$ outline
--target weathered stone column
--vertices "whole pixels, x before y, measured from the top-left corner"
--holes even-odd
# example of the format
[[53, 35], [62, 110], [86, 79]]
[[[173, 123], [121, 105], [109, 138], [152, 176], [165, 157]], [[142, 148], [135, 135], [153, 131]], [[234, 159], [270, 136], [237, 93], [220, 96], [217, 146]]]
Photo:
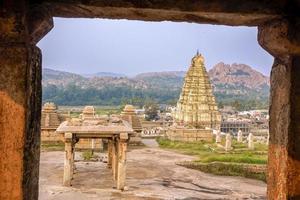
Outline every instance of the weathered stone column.
[[112, 167], [112, 141], [110, 140], [108, 140], [108, 156], [107, 167], [110, 168]]
[[[40, 31], [36, 31], [36, 35], [31, 35], [32, 31], [39, 27], [40, 23], [36, 23], [36, 20], [28, 20], [33, 11], [29, 10], [28, 1], [21, 0], [17, 1], [3, 0], [0, 4], [0, 88], [0, 192], [0, 200], [34, 200], [38, 199], [39, 158], [40, 154], [40, 129], [41, 107], [41, 51], [34, 45], [38, 40], [36, 36], [42, 37], [52, 27], [45, 27]], [[36, 38], [34, 43], [32, 38]]]
[[71, 179], [73, 179], [73, 177], [75, 169], [75, 161], [74, 163], [75, 159], [75, 142], [73, 137], [73, 142], [70, 144], [72, 145], [71, 152], [72, 157], [71, 158]]
[[300, 73], [300, 50], [299, 27], [287, 21], [274, 21], [259, 27], [259, 36], [258, 34], [259, 44], [275, 57], [275, 60], [272, 68], [271, 77], [270, 116], [270, 120], [269, 124], [270, 130], [268, 168], [268, 184], [267, 193], [268, 199], [272, 200], [277, 199], [283, 200], [292, 199], [300, 199], [300, 122]]
[[65, 133], [65, 151], [64, 168], [63, 185], [66, 186], [71, 186], [71, 182], [73, 171], [73, 135], [72, 133]]
[[113, 176], [113, 180], [116, 180], [118, 171], [117, 164], [118, 163], [117, 160], [117, 152], [118, 152], [116, 139], [114, 138], [112, 141], [112, 168]]
[[122, 190], [124, 190], [126, 177], [126, 155], [128, 138], [128, 134], [126, 133], [121, 133], [118, 142], [118, 165], [117, 182], [117, 189]]
[[[37, 47], [21, 45], [0, 44], [0, 122], [0, 180], [0, 200], [13, 199], [37, 199], [38, 195], [39, 157], [40, 147], [41, 89], [41, 55], [40, 51]], [[0, 35], [2, 34], [0, 29]]]

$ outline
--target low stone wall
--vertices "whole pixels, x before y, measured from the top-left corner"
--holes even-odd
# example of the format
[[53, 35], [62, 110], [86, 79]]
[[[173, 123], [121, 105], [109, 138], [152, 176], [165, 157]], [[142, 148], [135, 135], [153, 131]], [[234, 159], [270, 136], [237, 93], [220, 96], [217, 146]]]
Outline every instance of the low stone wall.
[[213, 135], [212, 130], [200, 129], [183, 129], [171, 128], [166, 131], [166, 135], [169, 140], [174, 141], [184, 141], [188, 142], [203, 141], [212, 141]]
[[41, 142], [56, 142], [63, 141], [64, 139], [63, 135], [55, 133], [55, 128], [54, 130], [52, 129], [46, 130], [48, 129], [45, 129], [41, 131]]

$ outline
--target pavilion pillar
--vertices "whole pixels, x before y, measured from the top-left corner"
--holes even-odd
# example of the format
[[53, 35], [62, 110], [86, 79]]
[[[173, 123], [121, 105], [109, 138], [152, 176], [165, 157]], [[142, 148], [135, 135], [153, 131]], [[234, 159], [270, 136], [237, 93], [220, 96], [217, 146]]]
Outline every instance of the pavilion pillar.
[[[4, 0], [0, 4], [0, 104], [0, 192], [0, 200], [38, 200], [40, 144], [41, 95], [41, 50], [35, 45], [52, 27], [52, 21], [51, 17], [34, 16], [34, 19], [30, 19], [36, 12], [28, 5], [29, 1], [21, 0], [16, 1]], [[48, 22], [44, 24], [46, 17]]]
[[66, 186], [71, 186], [71, 181], [73, 174], [73, 162], [74, 158], [73, 145], [73, 134], [71, 133], [65, 133], [64, 138], [65, 136], [65, 151], [64, 168], [63, 185]]
[[74, 137], [73, 140], [71, 144], [71, 157], [72, 155], [71, 160], [71, 179], [73, 179], [73, 177], [75, 169], [75, 161], [74, 163], [75, 159], [75, 146]]
[[118, 163], [117, 184], [117, 189], [122, 190], [124, 190], [126, 177], [126, 155], [128, 138], [128, 134], [126, 133], [121, 133], [117, 143], [118, 147]]
[[114, 160], [114, 170], [115, 168], [114, 173], [115, 171], [114, 176], [114, 180], [117, 180], [118, 174], [119, 173], [118, 168], [118, 153], [119, 149], [118, 146], [118, 142], [119, 141], [115, 140], [114, 145], [115, 149], [114, 156], [115, 160], [114, 158], [115, 162]]
[[267, 177], [267, 196], [269, 200], [279, 199], [282, 200], [289, 200], [300, 199], [300, 122], [300, 45], [300, 38], [297, 36], [300, 30], [298, 24], [287, 21], [274, 21], [259, 27], [259, 33], [258, 37], [260, 45], [275, 57], [274, 63], [272, 69], [270, 83], [271, 81], [270, 106], [270, 118], [269, 125], [270, 129], [269, 142], [268, 172]]
[[118, 171], [117, 164], [117, 151], [118, 151], [117, 147], [117, 143], [115, 137], [112, 141], [112, 168], [113, 176], [113, 180], [116, 180]]
[[[40, 158], [40, 135], [41, 103], [41, 52], [36, 46], [27, 46], [24, 44], [0, 44], [0, 134], [0, 200], [12, 199], [16, 200], [23, 199], [28, 199], [33, 200], [38, 198], [39, 156]], [[2, 34], [0, 29], [0, 36]]]
[[113, 146], [112, 140], [108, 140], [108, 158], [107, 167], [110, 168], [112, 167], [112, 144]]

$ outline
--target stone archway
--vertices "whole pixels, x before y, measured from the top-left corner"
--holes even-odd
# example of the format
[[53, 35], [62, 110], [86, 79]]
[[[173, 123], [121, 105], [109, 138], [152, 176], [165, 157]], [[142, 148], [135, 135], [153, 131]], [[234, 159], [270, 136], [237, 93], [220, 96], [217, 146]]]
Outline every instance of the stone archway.
[[5, 0], [0, 3], [0, 109], [1, 113], [0, 124], [0, 199], [26, 199], [31, 200], [38, 199], [38, 179], [40, 134], [41, 93], [41, 52], [35, 45], [53, 26], [52, 17], [96, 17], [116, 19], [130, 19], [160, 21], [165, 20], [215, 24], [257, 26], [259, 30], [258, 39], [260, 45], [275, 57], [271, 75], [270, 135], [268, 182], [268, 199], [300, 199], [300, 144], [300, 126], [298, 122], [300, 111], [300, 72], [300, 55], [299, 16], [298, 12], [300, 4], [295, 1], [286, 1], [250, 0], [246, 1], [232, 0], [225, 1], [219, 0], [201, 0], [197, 1], [189, 0], [148, 0], [138, 1], [134, 0], [96, 1], [84, 0], [64, 1], [52, 0], [41, 0], [37, 2], [22, 0]]

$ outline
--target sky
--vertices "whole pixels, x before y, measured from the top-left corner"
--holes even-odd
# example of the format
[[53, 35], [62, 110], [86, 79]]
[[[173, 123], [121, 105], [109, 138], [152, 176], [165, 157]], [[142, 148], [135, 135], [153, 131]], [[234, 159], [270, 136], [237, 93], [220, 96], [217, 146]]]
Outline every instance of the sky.
[[190, 64], [192, 57], [196, 54], [197, 50], [205, 57], [205, 65], [208, 70], [221, 61], [227, 64], [238, 63], [246, 64], [266, 75], [269, 76], [273, 61], [273, 57], [260, 47], [257, 41], [257, 27], [236, 27], [178, 22], [149, 22], [129, 20], [85, 19], [76, 19], [54, 18], [54, 27], [38, 44], [43, 53], [42, 63], [44, 68], [48, 68], [82, 74], [91, 74], [99, 72], [111, 72], [123, 74], [131, 76], [144, 72], [163, 71], [180, 71], [187, 70]]

